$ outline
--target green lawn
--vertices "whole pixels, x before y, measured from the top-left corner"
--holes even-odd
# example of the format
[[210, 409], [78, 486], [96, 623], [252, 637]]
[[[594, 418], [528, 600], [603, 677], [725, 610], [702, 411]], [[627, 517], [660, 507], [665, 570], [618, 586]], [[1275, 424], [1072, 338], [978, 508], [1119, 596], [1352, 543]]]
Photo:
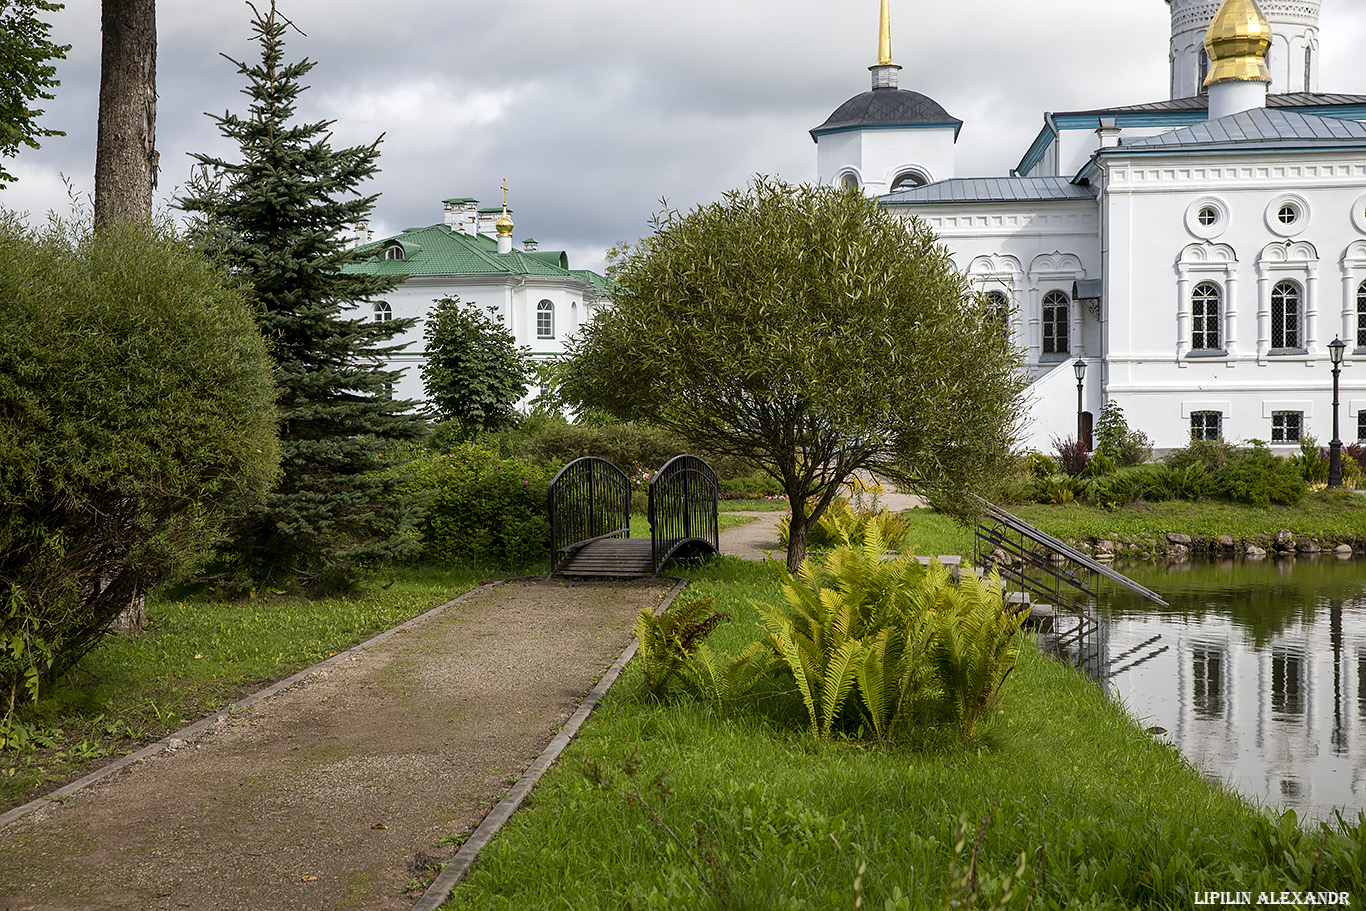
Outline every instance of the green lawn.
[[[1191, 908], [1196, 890], [1305, 888], [1313, 875], [1319, 889], [1363, 890], [1366, 848], [1361, 829], [1328, 837], [1315, 874], [1321, 835], [1265, 816], [1235, 794], [1211, 785], [1172, 748], [1145, 733], [1095, 685], [1030, 646], [1006, 684], [1002, 702], [971, 747], [943, 736], [906, 748], [882, 748], [841, 741], [823, 742], [746, 710], [731, 714], [686, 701], [641, 705], [633, 695], [634, 669], [629, 668], [592, 720], [451, 898], [450, 909], [753, 908], [933, 908], [964, 893], [954, 882], [976, 855], [977, 907], [988, 908], [1003, 892], [1003, 879], [1024, 862], [1023, 881], [1008, 908]], [[752, 600], [777, 598], [778, 568], [723, 559], [697, 571], [684, 599], [710, 595], [735, 618], [712, 637], [714, 645], [733, 651], [755, 636]], [[582, 772], [595, 765], [604, 771], [613, 792], [596, 787]], [[650, 786], [661, 775], [665, 793]]]

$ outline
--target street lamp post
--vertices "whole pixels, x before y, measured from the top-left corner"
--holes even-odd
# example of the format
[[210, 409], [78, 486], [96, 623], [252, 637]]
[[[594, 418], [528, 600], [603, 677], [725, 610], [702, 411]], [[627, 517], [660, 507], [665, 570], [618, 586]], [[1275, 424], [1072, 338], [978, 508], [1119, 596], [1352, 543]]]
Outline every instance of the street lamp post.
[[1328, 345], [1332, 365], [1333, 387], [1332, 409], [1333, 417], [1333, 435], [1330, 444], [1328, 487], [1342, 487], [1341, 456], [1342, 443], [1340, 439], [1339, 422], [1339, 377], [1345, 351], [1346, 345], [1339, 337]]
[[1087, 364], [1079, 357], [1073, 364], [1073, 368], [1077, 381], [1077, 441], [1084, 445], [1083, 398], [1083, 385]]

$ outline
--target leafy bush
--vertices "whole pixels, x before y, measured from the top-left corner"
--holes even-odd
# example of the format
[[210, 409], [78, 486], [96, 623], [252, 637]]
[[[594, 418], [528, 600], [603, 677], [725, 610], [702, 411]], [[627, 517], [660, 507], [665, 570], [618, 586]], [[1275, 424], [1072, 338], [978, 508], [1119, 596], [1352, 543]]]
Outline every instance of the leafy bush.
[[719, 479], [720, 499], [750, 499], [779, 498], [783, 496], [782, 484], [767, 474], [751, 474], [738, 477]]
[[1298, 466], [1290, 460], [1277, 457], [1264, 443], [1255, 440], [1251, 447], [1234, 450], [1225, 466], [1218, 476], [1220, 495], [1234, 502], [1260, 506], [1272, 503], [1291, 505], [1299, 503], [1308, 493], [1308, 486]]
[[595, 456], [607, 459], [629, 475], [645, 470], [653, 473], [673, 457], [690, 451], [686, 442], [671, 432], [644, 424], [625, 422], [602, 424], [570, 424], [562, 418], [543, 417], [525, 422], [521, 431], [509, 434], [500, 441], [500, 450], [504, 456], [515, 455], [558, 468], [580, 457]]
[[423, 557], [440, 562], [482, 561], [513, 569], [543, 558], [548, 554], [549, 526], [545, 493], [551, 477], [548, 469], [519, 458], [500, 459], [496, 452], [470, 442], [445, 455], [422, 457], [403, 468], [411, 474], [406, 493], [424, 495], [428, 500], [427, 514], [420, 528]]
[[7, 215], [0, 215], [0, 297], [6, 317], [0, 325], [0, 659], [0, 685], [35, 694], [40, 681], [69, 667], [98, 642], [109, 624], [140, 592], [199, 566], [208, 557], [225, 521], [264, 499], [276, 477], [280, 457], [270, 359], [245, 299], [220, 270], [164, 227], [110, 227], [98, 233], [58, 221], [37, 234]]
[[1320, 449], [1315, 438], [1310, 436], [1303, 436], [1300, 441], [1300, 454], [1289, 456], [1289, 461], [1294, 465], [1308, 484], [1326, 484], [1330, 468], [1328, 450]]
[[1215, 440], [1192, 440], [1188, 446], [1171, 452], [1162, 460], [1168, 467], [1181, 468], [1196, 464], [1201, 465], [1210, 475], [1217, 475], [1229, 462], [1238, 448], [1220, 438]]
[[1043, 453], [1033, 449], [1024, 456], [1026, 470], [1035, 478], [1042, 478], [1049, 477], [1060, 472], [1062, 468], [1054, 459]]
[[1114, 472], [1118, 467], [1113, 459], [1104, 452], [1096, 451], [1091, 456], [1087, 463], [1084, 475], [1089, 478], [1099, 478]]
[[1104, 406], [1098, 419], [1095, 433], [1096, 441], [1096, 453], [1103, 453], [1119, 467], [1133, 467], [1147, 462], [1152, 456], [1151, 440], [1144, 433], [1129, 428], [1121, 407], [1117, 402], [1111, 400]]
[[1053, 475], [1048, 477], [1035, 479], [1025, 486], [1025, 495], [1032, 501], [1054, 505], [1060, 505], [1073, 502], [1085, 488], [1084, 481], [1065, 475]]
[[1055, 437], [1053, 441], [1059, 464], [1067, 475], [1075, 478], [1081, 476], [1085, 471], [1090, 458], [1090, 453], [1087, 449], [1084, 442], [1073, 438], [1062, 439]]

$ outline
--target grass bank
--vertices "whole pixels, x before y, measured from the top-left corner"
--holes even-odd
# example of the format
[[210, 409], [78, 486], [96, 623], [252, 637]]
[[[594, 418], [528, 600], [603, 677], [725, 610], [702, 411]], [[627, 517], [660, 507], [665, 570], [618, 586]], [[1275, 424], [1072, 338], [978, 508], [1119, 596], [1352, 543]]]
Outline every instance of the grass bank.
[[206, 598], [152, 599], [148, 603], [149, 631], [138, 637], [111, 636], [34, 704], [21, 707], [16, 715], [28, 744], [0, 752], [0, 811], [20, 804], [220, 709], [239, 698], [414, 617], [477, 585], [480, 580], [508, 573], [486, 568], [443, 569], [420, 567], [393, 571], [392, 577], [353, 596], [318, 599], [283, 597], [246, 601], [223, 601]]
[[[630, 667], [589, 724], [448, 902], [448, 909], [753, 908], [836, 908], [921, 909], [958, 901], [975, 907], [1190, 908], [1198, 890], [1301, 888], [1363, 890], [1366, 849], [1361, 830], [1330, 835], [1302, 830], [1289, 818], [1271, 819], [1231, 792], [1210, 784], [1171, 747], [1149, 736], [1095, 686], [1030, 646], [1005, 687], [1002, 701], [971, 747], [947, 738], [898, 749], [817, 740], [771, 721], [688, 702], [641, 704], [632, 696], [636, 670]], [[779, 569], [725, 559], [696, 571], [685, 599], [710, 595], [735, 618], [715, 633], [712, 644], [733, 652], [755, 636], [753, 601], [778, 598]], [[582, 772], [599, 768], [608, 791]], [[1017, 884], [1007, 899], [1006, 877]]]
[[1227, 534], [1240, 546], [1252, 543], [1265, 548], [1277, 531], [1288, 529], [1296, 539], [1313, 540], [1324, 546], [1346, 542], [1359, 550], [1366, 547], [1366, 496], [1348, 490], [1317, 490], [1297, 506], [1244, 506], [1212, 501], [1168, 501], [1110, 510], [1077, 504], [1055, 505], [1030, 504], [1006, 507], [1016, 515], [1059, 538], [1072, 541], [1109, 540], [1141, 542], [1162, 540], [1170, 532], [1208, 541]]

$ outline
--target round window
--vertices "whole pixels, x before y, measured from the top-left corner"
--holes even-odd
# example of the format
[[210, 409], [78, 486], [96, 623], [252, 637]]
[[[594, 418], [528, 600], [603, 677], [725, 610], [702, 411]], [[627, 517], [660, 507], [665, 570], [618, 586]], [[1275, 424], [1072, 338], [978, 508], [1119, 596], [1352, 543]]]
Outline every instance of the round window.
[[1219, 216], [1217, 210], [1211, 206], [1205, 206], [1200, 209], [1197, 217], [1200, 225], [1207, 228], [1215, 225], [1218, 221]]
[[1277, 213], [1277, 218], [1282, 225], [1289, 226], [1295, 224], [1299, 217], [1299, 212], [1296, 206], [1287, 203], [1280, 206]]

